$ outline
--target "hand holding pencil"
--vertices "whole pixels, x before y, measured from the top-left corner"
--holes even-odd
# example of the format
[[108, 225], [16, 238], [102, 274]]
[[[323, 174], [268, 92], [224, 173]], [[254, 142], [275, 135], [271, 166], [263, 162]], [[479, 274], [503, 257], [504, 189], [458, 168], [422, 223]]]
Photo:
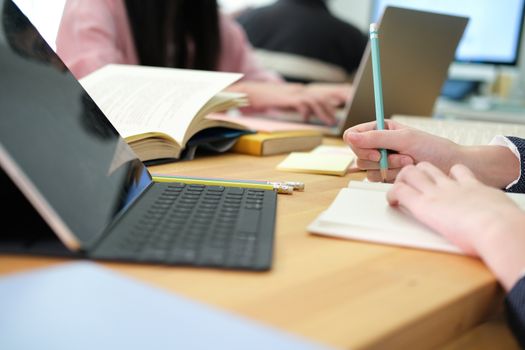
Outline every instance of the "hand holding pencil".
[[[425, 161], [435, 165], [447, 174], [454, 163], [468, 163], [473, 170], [477, 168], [468, 157], [472, 152], [468, 151], [468, 146], [461, 146], [448, 139], [427, 133], [423, 131], [409, 127], [393, 120], [385, 120], [388, 130], [377, 130], [375, 121], [357, 125], [347, 130], [344, 135], [344, 140], [357, 156], [356, 165], [359, 169], [367, 172], [367, 178], [373, 182], [381, 181], [379, 161], [381, 157], [379, 150], [383, 148], [391, 151], [388, 155], [388, 161], [387, 182], [393, 182], [400, 171], [403, 167]], [[490, 159], [484, 148], [483, 162], [477, 160], [476, 164], [485, 164], [486, 159]], [[475, 172], [479, 177], [479, 172]]]
[[[483, 181], [496, 187], [505, 187], [510, 181], [495, 182], [493, 172], [490, 173], [490, 177], [482, 176], [484, 169], [493, 169], [488, 165], [479, 161], [474, 162], [468, 157], [473, 152], [467, 150], [467, 146], [461, 146], [447, 139], [405, 126], [400, 123], [390, 120], [385, 123], [383, 112], [382, 86], [379, 56], [378, 32], [376, 24], [370, 24], [370, 39], [374, 86], [376, 121], [357, 125], [345, 131], [343, 138], [350, 146], [358, 158], [356, 164], [359, 169], [367, 171], [367, 178], [371, 181], [393, 182], [400, 171], [405, 166], [425, 161], [433, 164], [447, 174], [455, 163], [468, 164]], [[487, 158], [487, 152], [485, 148], [483, 160]], [[498, 155], [499, 159], [503, 159], [504, 155]], [[386, 150], [392, 151], [389, 155]], [[513, 163], [509, 159], [508, 163]]]

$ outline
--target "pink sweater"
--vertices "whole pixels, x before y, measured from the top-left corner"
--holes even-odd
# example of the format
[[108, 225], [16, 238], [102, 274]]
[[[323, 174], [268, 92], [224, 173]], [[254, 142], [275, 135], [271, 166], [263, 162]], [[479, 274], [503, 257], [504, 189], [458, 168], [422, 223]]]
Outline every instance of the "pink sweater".
[[[57, 36], [57, 53], [76, 77], [80, 78], [109, 63], [132, 64], [138, 64], [138, 58], [134, 44], [125, 6], [124, 0], [67, 0]], [[241, 27], [228, 17], [220, 14], [221, 51], [218, 66], [219, 71], [243, 73], [246, 80], [270, 81], [282, 81], [278, 74], [265, 70], [257, 63], [252, 50]]]

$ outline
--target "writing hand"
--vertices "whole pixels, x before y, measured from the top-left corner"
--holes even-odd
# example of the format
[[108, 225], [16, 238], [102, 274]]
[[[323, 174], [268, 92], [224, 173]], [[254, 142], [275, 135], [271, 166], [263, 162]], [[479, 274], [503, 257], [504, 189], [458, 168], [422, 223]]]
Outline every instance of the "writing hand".
[[379, 164], [380, 154], [378, 150], [382, 148], [393, 151], [389, 154], [388, 159], [389, 168], [387, 172], [387, 182], [393, 182], [400, 170], [405, 166], [428, 160], [443, 170], [447, 172], [454, 163], [458, 162], [462, 154], [462, 147], [447, 139], [432, 135], [416, 129], [411, 128], [391, 120], [384, 120], [388, 130], [375, 130], [376, 126], [375, 121], [358, 125], [346, 130], [343, 137], [344, 141], [350, 146], [357, 156], [356, 167], [367, 171], [367, 178], [371, 181], [381, 181], [381, 176], [379, 170]]

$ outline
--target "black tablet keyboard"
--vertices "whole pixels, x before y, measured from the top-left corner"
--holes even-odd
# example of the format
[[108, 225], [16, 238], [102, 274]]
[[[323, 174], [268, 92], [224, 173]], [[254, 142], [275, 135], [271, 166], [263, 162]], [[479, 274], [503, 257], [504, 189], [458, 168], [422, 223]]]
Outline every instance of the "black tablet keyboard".
[[110, 244], [105, 244], [107, 250], [104, 255], [147, 262], [152, 262], [179, 265], [189, 265], [246, 269], [265, 270], [271, 267], [274, 236], [277, 195], [274, 191], [244, 188], [197, 185], [187, 185], [180, 183], [163, 184], [158, 182], [159, 186], [165, 185], [162, 191], [144, 212], [131, 226], [127, 225], [126, 234], [120, 233], [107, 240]]

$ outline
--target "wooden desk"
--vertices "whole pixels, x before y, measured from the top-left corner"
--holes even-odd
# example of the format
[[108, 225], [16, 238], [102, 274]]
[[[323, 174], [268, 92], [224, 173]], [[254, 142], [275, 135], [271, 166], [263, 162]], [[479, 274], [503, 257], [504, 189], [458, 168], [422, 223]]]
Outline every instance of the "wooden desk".
[[495, 319], [486, 322], [472, 329], [440, 349], [443, 350], [463, 350], [467, 349], [484, 350], [502, 349], [511, 350], [520, 350], [520, 347], [516, 340], [511, 333], [504, 319]]
[[[289, 195], [279, 195], [274, 264], [270, 272], [256, 273], [204, 269], [111, 263], [103, 263], [108, 267], [156, 286], [229, 310], [319, 342], [339, 348], [364, 349], [422, 349], [445, 345], [484, 320], [501, 300], [502, 292], [493, 276], [481, 262], [475, 259], [453, 255], [334, 239], [308, 234], [305, 228], [320, 212], [329, 206], [341, 187], [345, 187], [350, 179], [363, 179], [362, 173], [342, 177], [301, 174], [276, 171], [275, 167], [285, 156], [259, 158], [232, 154], [227, 154], [185, 162], [153, 167], [152, 172], [199, 176], [302, 181], [306, 182], [306, 192]], [[0, 274], [47, 266], [64, 262], [58, 259], [19, 257], [0, 255]], [[337, 140], [326, 141], [338, 144]]]

